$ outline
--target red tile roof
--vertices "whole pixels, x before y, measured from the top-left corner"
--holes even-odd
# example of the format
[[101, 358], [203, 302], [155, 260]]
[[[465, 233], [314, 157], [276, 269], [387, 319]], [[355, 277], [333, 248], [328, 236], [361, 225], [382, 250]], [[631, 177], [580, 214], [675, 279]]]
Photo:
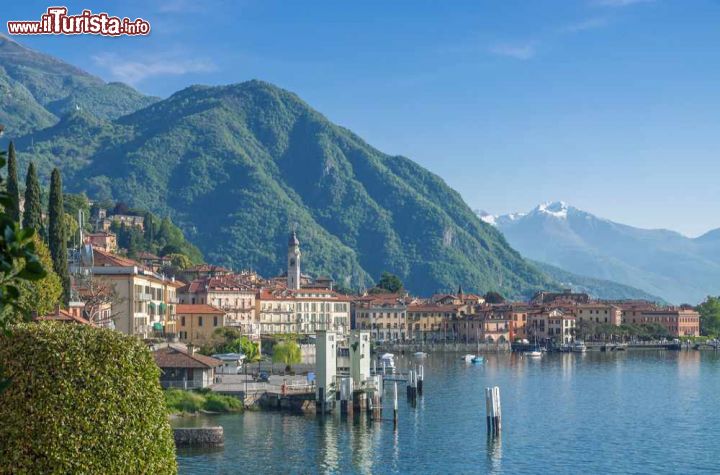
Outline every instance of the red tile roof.
[[74, 315], [69, 312], [65, 310], [59, 309], [54, 314], [42, 315], [44, 316], [35, 317], [35, 321], [56, 321], [66, 323], [75, 323], [85, 325], [95, 326], [93, 323], [83, 317]]
[[192, 354], [187, 351], [175, 346], [169, 346], [155, 351], [153, 355], [156, 363], [160, 368], [213, 368], [222, 365], [222, 361], [208, 356], [197, 354]]
[[224, 314], [224, 311], [211, 305], [205, 304], [176, 304], [176, 314], [183, 314], [187, 315], [198, 314]]
[[131, 259], [110, 253], [97, 248], [93, 248], [94, 260], [95, 266], [104, 267], [135, 267], [144, 268], [144, 266], [138, 262]]

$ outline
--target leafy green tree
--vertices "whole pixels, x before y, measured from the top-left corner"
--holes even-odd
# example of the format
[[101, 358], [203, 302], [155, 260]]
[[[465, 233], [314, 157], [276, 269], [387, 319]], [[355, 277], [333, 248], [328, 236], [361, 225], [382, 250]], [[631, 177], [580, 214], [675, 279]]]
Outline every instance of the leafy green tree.
[[[92, 226], [90, 222], [90, 206], [88, 197], [84, 193], [76, 194], [66, 193], [64, 196], [64, 207], [66, 214], [72, 217], [77, 223], [78, 215], [82, 213], [84, 222], [85, 224], [83, 229], [86, 231], [92, 231]], [[69, 232], [67, 237], [70, 237], [74, 234]]]
[[22, 224], [24, 228], [34, 229], [41, 237], [45, 237], [45, 232], [42, 217], [42, 197], [40, 185], [37, 176], [34, 164], [30, 161], [26, 177], [25, 202]]
[[11, 205], [7, 210], [9, 217], [14, 221], [20, 222], [19, 190], [17, 166], [17, 162], [14, 144], [11, 140], [8, 149], [8, 155], [7, 192], [8, 196], [11, 201]]
[[78, 234], [79, 224], [76, 218], [71, 214], [65, 212], [64, 217], [65, 232], [67, 240], [67, 246], [71, 247], [76, 244]]
[[708, 296], [704, 302], [697, 306], [697, 310], [700, 315], [700, 320], [701, 334], [708, 336], [716, 336], [720, 335], [720, 297]]
[[[37, 254], [36, 242], [33, 238], [35, 231], [31, 228], [21, 229], [20, 224], [11, 218], [8, 213], [3, 211], [0, 215], [0, 333], [6, 332], [9, 324], [15, 321], [19, 306], [20, 291], [19, 286], [26, 282], [37, 281], [47, 275]], [[12, 208], [12, 198], [0, 187], [0, 206], [5, 210]], [[0, 167], [5, 165], [4, 152], [0, 152]], [[0, 178], [0, 185], [2, 185], [2, 178]], [[2, 385], [2, 378], [0, 378], [0, 385]]]
[[201, 353], [208, 355], [219, 353], [243, 353], [246, 357], [246, 362], [250, 363], [259, 361], [261, 356], [258, 344], [253, 342], [241, 333], [239, 329], [228, 327], [223, 327], [215, 330], [211, 341], [201, 348]]
[[403, 290], [403, 283], [399, 277], [394, 274], [387, 272], [383, 272], [380, 279], [376, 285], [376, 289], [377, 289], [391, 293], [397, 293]]
[[301, 350], [299, 345], [294, 340], [287, 340], [281, 341], [274, 345], [272, 359], [276, 363], [282, 363], [286, 365], [285, 372], [292, 372], [292, 364], [297, 364], [301, 362]]
[[494, 291], [488, 291], [484, 296], [485, 303], [486, 302], [492, 304], [500, 304], [505, 302], [505, 298], [498, 292]]
[[[27, 282], [39, 280], [46, 276], [46, 272], [37, 254], [34, 240], [35, 230], [31, 228], [22, 229], [19, 222], [11, 218], [7, 211], [0, 211], [0, 335], [8, 333], [8, 326], [17, 318], [19, 306], [20, 290], [19, 286]], [[2, 179], [0, 176], [0, 210], [8, 210], [14, 207], [13, 199], [2, 187]], [[6, 377], [2, 365], [0, 365], [0, 393], [5, 390], [11, 385], [11, 379]], [[5, 165], [4, 152], [0, 152], [0, 168]]]
[[[26, 319], [34, 313], [38, 315], [45, 315], [51, 313], [60, 301], [63, 292], [62, 283], [59, 277], [52, 269], [52, 259], [49, 251], [47, 247], [39, 236], [35, 235], [33, 238], [36, 250], [36, 254], [41, 264], [46, 271], [46, 275], [42, 278], [38, 280], [26, 280], [19, 282], [17, 286], [19, 291], [17, 306], [18, 317]], [[24, 259], [17, 264], [22, 266]]]
[[64, 218], [65, 218], [61, 177], [59, 169], [55, 168], [51, 175], [50, 190], [48, 212], [49, 221], [48, 234], [49, 247], [53, 262], [53, 268], [55, 272], [61, 279], [63, 287], [63, 303], [68, 304], [70, 297], [70, 279], [68, 270], [67, 253], [67, 231]]
[[184, 270], [192, 266], [192, 262], [188, 257], [183, 254], [179, 253], [172, 253], [174, 254], [169, 254], [165, 256], [171, 259], [172, 266], [180, 270]]

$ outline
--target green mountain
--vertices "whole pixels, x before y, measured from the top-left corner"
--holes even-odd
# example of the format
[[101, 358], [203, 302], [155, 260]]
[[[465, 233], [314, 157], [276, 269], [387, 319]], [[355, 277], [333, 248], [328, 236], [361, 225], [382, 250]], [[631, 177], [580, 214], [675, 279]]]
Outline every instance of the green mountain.
[[57, 123], [60, 117], [72, 110], [85, 110], [101, 118], [113, 119], [145, 107], [159, 99], [146, 96], [126, 85], [119, 83], [106, 83], [101, 79], [50, 56], [27, 48], [0, 34], [0, 123], [6, 126], [6, 135], [15, 137], [35, 131]]
[[[253, 268], [266, 275], [275, 275], [285, 268], [288, 230], [296, 226], [302, 247], [304, 272], [330, 275], [344, 286], [367, 287], [385, 270], [398, 274], [413, 293], [426, 294], [463, 285], [465, 289], [476, 291], [497, 290], [510, 297], [527, 296], [540, 288], [554, 288], [551, 281], [511, 248], [499, 232], [479, 219], [457, 193], [436, 176], [405, 157], [385, 155], [351, 132], [330, 122], [295, 95], [264, 82], [254, 81], [219, 87], [193, 86], [130, 114], [114, 119], [101, 112], [104, 104], [99, 100], [94, 110], [88, 108], [72, 109], [57, 122], [17, 141], [21, 161], [35, 159], [45, 177], [53, 165], [62, 168], [66, 186], [96, 198], [112, 198], [171, 217], [203, 252], [207, 261], [236, 268]], [[57, 95], [71, 97], [72, 90]]]
[[646, 300], [663, 304], [666, 303], [663, 299], [636, 288], [611, 281], [578, 275], [548, 264], [537, 261], [531, 261], [534, 265], [547, 275], [551, 279], [560, 283], [563, 287], [570, 288], [575, 292], [583, 292], [588, 294], [592, 297], [605, 300]]

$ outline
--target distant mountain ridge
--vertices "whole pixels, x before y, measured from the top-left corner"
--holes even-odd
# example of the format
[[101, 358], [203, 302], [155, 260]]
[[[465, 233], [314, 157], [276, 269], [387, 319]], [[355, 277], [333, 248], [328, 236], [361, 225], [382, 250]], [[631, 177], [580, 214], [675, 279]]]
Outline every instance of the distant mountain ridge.
[[73, 110], [85, 110], [101, 118], [113, 119], [147, 106], [159, 99], [147, 96], [122, 83], [106, 83], [101, 79], [53, 57], [27, 48], [0, 34], [0, 123], [13, 126], [6, 128], [6, 135], [16, 137], [36, 131], [57, 123], [62, 116]]
[[[522, 258], [495, 229], [479, 220], [458, 194], [440, 178], [405, 157], [385, 155], [348, 130], [333, 124], [294, 94], [259, 80], [224, 86], [190, 86], [161, 101], [132, 91], [130, 104], [120, 104], [120, 97], [108, 93], [111, 86], [73, 67], [4, 39], [0, 46], [0, 78], [24, 94], [24, 102], [0, 103], [0, 116], [17, 142], [21, 162], [36, 161], [42, 178], [55, 166], [61, 167], [67, 189], [87, 192], [95, 198], [110, 198], [172, 217], [210, 262], [237, 268], [251, 267], [265, 275], [277, 275], [286, 267], [287, 230], [297, 226], [303, 254], [303, 271], [330, 275], [342, 286], [369, 287], [383, 270], [398, 274], [411, 292], [425, 295], [462, 286], [471, 291], [497, 290], [509, 297], [527, 297], [537, 290], [558, 287], [546, 276]], [[12, 64], [11, 55], [20, 55], [22, 63]], [[92, 96], [87, 105], [75, 102]]]
[[525, 257], [555, 266], [578, 275], [609, 280], [640, 289], [652, 295], [657, 295], [672, 303], [698, 303], [707, 296], [720, 294], [720, 230], [711, 231], [697, 238], [689, 238], [673, 231], [660, 229], [648, 230], [616, 223], [600, 218], [562, 202], [543, 203], [529, 212], [497, 216], [481, 213], [481, 219], [492, 224], [502, 231], [509, 243]]
[[584, 276], [580, 276], [551, 265], [537, 261], [532, 261], [539, 269], [562, 286], [570, 289], [575, 292], [587, 293], [591, 298], [603, 300], [643, 300], [660, 303], [665, 303], [664, 299], [658, 296], [653, 295], [636, 288], [628, 286], [611, 281]]

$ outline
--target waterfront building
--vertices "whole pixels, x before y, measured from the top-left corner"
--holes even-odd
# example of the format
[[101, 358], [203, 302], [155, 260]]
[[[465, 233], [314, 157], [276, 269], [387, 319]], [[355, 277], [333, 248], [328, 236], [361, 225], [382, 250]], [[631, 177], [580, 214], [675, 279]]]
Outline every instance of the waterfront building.
[[176, 309], [177, 333], [179, 340], [185, 343], [189, 343], [195, 345], [200, 345], [209, 341], [217, 329], [225, 326], [225, 311], [209, 304], [177, 304]]
[[540, 341], [552, 341], [557, 344], [569, 343], [573, 341], [576, 333], [576, 317], [572, 312], [559, 308], [547, 308], [542, 311], [528, 314], [527, 327], [526, 328], [528, 339]]
[[219, 276], [208, 276], [194, 280], [178, 289], [179, 302], [183, 304], [209, 304], [221, 309], [225, 312], [225, 326], [238, 328], [242, 333], [254, 340], [258, 340], [260, 336], [260, 328], [256, 316], [256, 300], [257, 289], [250, 285], [241, 275], [224, 274]]
[[622, 324], [622, 311], [620, 307], [616, 305], [599, 302], [593, 302], [591, 303], [582, 303], [575, 306], [575, 313], [578, 324], [586, 323], [605, 324], [618, 326]]
[[257, 320], [261, 334], [289, 333], [314, 334], [319, 331], [329, 331], [342, 335], [346, 334], [350, 328], [350, 305], [351, 299], [326, 288], [305, 287], [297, 290], [283, 289], [268, 290], [263, 288], [256, 296]]
[[700, 336], [700, 317], [698, 312], [692, 309], [676, 308], [673, 307], [669, 308], [648, 308], [640, 310], [636, 308], [628, 309], [625, 319], [625, 323], [636, 324], [658, 324], [664, 327], [669, 335], [676, 337], [696, 336]]
[[174, 314], [175, 316], [176, 289], [184, 284], [155, 273], [133, 260], [123, 257], [114, 255], [98, 249], [94, 249], [94, 264], [92, 268], [92, 277], [104, 279], [116, 295], [111, 312], [112, 328], [127, 334], [147, 338], [151, 336], [174, 336], [176, 332]]
[[355, 298], [353, 302], [355, 324], [354, 329], [369, 330], [372, 339], [376, 340], [397, 341], [405, 341], [408, 337], [407, 305], [405, 297], [398, 294], [376, 294]]
[[153, 356], [161, 372], [160, 383], [163, 388], [199, 389], [206, 388], [214, 383], [216, 369], [224, 363], [218, 359], [196, 353], [196, 347], [189, 346], [185, 349], [178, 345], [171, 345], [153, 351]]
[[520, 303], [510, 304], [509, 313], [510, 328], [509, 329], [509, 336], [511, 341], [524, 340], [528, 339], [526, 328], [529, 313], [536, 313], [540, 311], [536, 306]]
[[435, 341], [451, 341], [455, 340], [454, 330], [451, 324], [452, 320], [456, 319], [460, 316], [466, 314], [466, 305], [446, 305], [430, 303], [411, 303], [407, 308], [408, 334], [408, 338], [417, 342], [422, 341], [426, 342]]
[[548, 313], [547, 325], [548, 331], [548, 338], [552, 340], [556, 344], [566, 344], [570, 343], [575, 339], [576, 325], [576, 318], [575, 314], [558, 309], [554, 309]]

